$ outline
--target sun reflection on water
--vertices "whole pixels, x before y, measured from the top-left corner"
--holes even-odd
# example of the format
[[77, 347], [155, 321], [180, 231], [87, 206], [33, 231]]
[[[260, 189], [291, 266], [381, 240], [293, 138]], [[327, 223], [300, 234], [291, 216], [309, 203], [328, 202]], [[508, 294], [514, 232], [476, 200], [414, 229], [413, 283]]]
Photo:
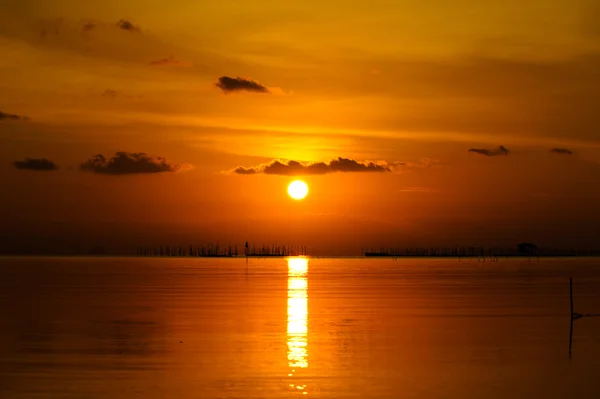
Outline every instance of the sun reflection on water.
[[[296, 257], [294, 258], [288, 258], [288, 279], [287, 336], [289, 376], [294, 376], [298, 369], [308, 368], [307, 337], [308, 330], [307, 323], [308, 311], [307, 300], [308, 302], [307, 286], [308, 258]], [[298, 384], [291, 384], [289, 386], [306, 394], [306, 385]]]

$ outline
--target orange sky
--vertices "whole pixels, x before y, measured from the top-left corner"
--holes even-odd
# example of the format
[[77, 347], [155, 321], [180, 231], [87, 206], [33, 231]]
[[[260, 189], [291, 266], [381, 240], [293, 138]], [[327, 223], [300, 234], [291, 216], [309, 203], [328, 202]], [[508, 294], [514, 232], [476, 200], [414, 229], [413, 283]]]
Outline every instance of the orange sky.
[[[600, 237], [600, 34], [600, 9], [594, 0], [520, 1], [372, 1], [350, 3], [339, 1], [232, 1], [218, 2], [138, 0], [106, 0], [97, 4], [72, 0], [6, 0], [0, 12], [0, 252], [31, 248], [42, 251], [57, 247], [80, 252], [101, 244], [115, 251], [130, 252], [138, 245], [203, 243], [208, 241], [306, 244], [319, 254], [360, 254], [360, 247], [464, 245], [511, 246], [522, 241], [535, 241], [539, 246], [597, 247]], [[277, 159], [319, 164], [321, 173], [303, 176], [311, 191], [305, 201], [292, 201], [286, 194], [290, 168], [265, 167]], [[116, 166], [98, 161], [81, 166], [99, 153], [109, 161], [119, 151]], [[241, 166], [257, 173], [243, 175], [232, 171]], [[331, 159], [346, 158], [341, 167]]]

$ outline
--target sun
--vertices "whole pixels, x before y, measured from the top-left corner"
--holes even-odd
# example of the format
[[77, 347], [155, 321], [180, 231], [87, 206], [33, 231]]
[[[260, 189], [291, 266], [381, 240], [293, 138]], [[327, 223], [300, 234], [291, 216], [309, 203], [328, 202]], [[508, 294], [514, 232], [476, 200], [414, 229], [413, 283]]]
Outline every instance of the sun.
[[291, 182], [288, 187], [288, 193], [293, 199], [298, 200], [305, 198], [308, 193], [308, 187], [306, 183], [300, 180], [296, 180], [296, 181]]

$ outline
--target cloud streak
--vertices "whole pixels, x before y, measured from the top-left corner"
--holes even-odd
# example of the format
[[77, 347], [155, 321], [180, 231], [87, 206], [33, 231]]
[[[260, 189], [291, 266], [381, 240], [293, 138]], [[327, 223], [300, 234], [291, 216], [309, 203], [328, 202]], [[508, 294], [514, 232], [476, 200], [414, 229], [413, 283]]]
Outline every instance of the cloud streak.
[[169, 57], [152, 61], [149, 63], [151, 66], [160, 67], [166, 67], [170, 66], [177, 67], [191, 67], [193, 64], [190, 62], [179, 60], [173, 57], [174, 56], [169, 56]]
[[176, 172], [191, 169], [191, 165], [183, 164], [176, 164], [169, 162], [164, 157], [156, 157], [150, 156], [144, 153], [139, 153], [117, 152], [115, 156], [111, 158], [107, 158], [100, 154], [93, 157], [79, 166], [81, 170], [100, 174], [115, 175], [140, 174], [149, 174], [171, 172]]
[[551, 153], [559, 155], [573, 155], [573, 152], [570, 150], [566, 148], [552, 148], [550, 151]]
[[1, 111], [0, 112], [0, 121], [27, 121], [31, 119], [27, 116], [23, 116], [15, 114], [5, 113]]
[[412, 193], [438, 193], [439, 191], [440, 190], [434, 188], [428, 187], [413, 186], [409, 186], [398, 190], [399, 192]]
[[225, 93], [241, 91], [255, 92], [260, 93], [270, 93], [269, 88], [261, 84], [256, 81], [249, 79], [238, 77], [233, 78], [228, 76], [221, 76], [215, 84], [219, 88]]
[[491, 157], [492, 156], [507, 156], [510, 152], [507, 148], [503, 146], [498, 146], [500, 147], [492, 149], [478, 148], [472, 148], [468, 150], [468, 152], [472, 152], [478, 154]]
[[399, 162], [395, 163], [366, 161], [361, 162], [346, 158], [339, 157], [328, 162], [303, 163], [296, 161], [274, 160], [268, 163], [250, 167], [246, 167], [240, 166], [230, 171], [235, 174], [246, 175], [262, 174], [295, 176], [300, 175], [321, 175], [340, 172], [341, 173], [355, 173], [376, 172], [380, 173], [391, 172], [406, 166], [408, 164]]
[[113, 99], [114, 99], [121, 95], [121, 93], [115, 90], [111, 89], [107, 89], [102, 93], [102, 97]]
[[133, 95], [127, 94], [117, 90], [111, 89], [107, 89], [100, 95], [103, 97], [111, 100], [115, 100], [119, 98], [126, 99], [139, 99], [142, 97], [138, 95]]
[[59, 166], [53, 162], [47, 159], [43, 158], [38, 159], [32, 158], [27, 158], [22, 161], [15, 161], [13, 164], [14, 167], [21, 170], [46, 171], [55, 171], [59, 169]]

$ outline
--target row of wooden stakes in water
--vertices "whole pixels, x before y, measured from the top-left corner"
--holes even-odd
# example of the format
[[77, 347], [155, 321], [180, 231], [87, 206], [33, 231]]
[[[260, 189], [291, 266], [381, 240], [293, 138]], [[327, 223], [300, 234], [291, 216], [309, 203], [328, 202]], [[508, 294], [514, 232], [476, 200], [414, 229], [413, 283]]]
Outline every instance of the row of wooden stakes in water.
[[189, 247], [177, 246], [141, 247], [137, 249], [135, 255], [140, 256], [162, 257], [166, 256], [173, 257], [235, 257], [239, 256], [264, 257], [308, 256], [308, 250], [307, 246], [279, 246], [274, 244], [270, 246], [265, 245], [257, 247], [246, 243], [243, 250], [239, 252], [237, 245], [220, 246], [219, 244], [214, 245], [210, 244], [206, 246], [196, 246], [190, 245]]

